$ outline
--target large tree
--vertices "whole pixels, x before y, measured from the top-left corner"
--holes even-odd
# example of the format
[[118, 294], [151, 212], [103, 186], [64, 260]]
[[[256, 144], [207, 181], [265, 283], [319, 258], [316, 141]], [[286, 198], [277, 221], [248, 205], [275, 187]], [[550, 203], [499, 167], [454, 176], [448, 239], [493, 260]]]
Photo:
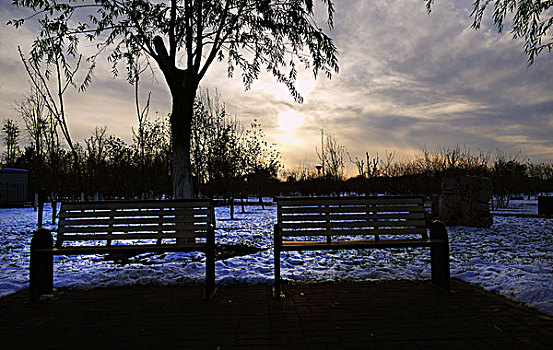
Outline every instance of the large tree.
[[[476, 29], [480, 28], [484, 15], [487, 11], [491, 11], [492, 18], [495, 26], [500, 33], [504, 30], [505, 24], [511, 28], [511, 32], [514, 38], [520, 38], [524, 40], [524, 49], [528, 57], [529, 64], [533, 63], [535, 58], [544, 50], [551, 52], [553, 48], [553, 1], [535, 0], [474, 0], [471, 15], [473, 18], [472, 28]], [[426, 3], [427, 9], [430, 13], [434, 0], [422, 0]], [[493, 3], [493, 10], [489, 10], [489, 6]]]
[[[315, 76], [322, 71], [329, 77], [338, 70], [337, 52], [332, 40], [318, 24], [317, 19], [322, 13], [329, 29], [333, 26], [333, 0], [321, 0], [323, 11], [316, 11], [314, 0], [179, 0], [163, 1], [131, 0], [69, 0], [65, 1], [45, 0], [13, 0], [14, 5], [33, 9], [37, 13], [29, 18], [37, 18], [43, 30], [34, 43], [31, 57], [38, 60], [55, 45], [64, 47], [66, 54], [77, 56], [79, 40], [85, 38], [96, 43], [98, 51], [88, 59], [94, 65], [95, 59], [104, 52], [112, 63], [115, 74], [119, 62], [125, 59], [130, 67], [141, 57], [153, 59], [161, 71], [168, 85], [172, 99], [171, 122], [173, 158], [173, 197], [178, 198], [192, 197], [190, 162], [190, 140], [193, 105], [200, 82], [214, 61], [226, 60], [228, 75], [232, 77], [235, 67], [240, 68], [243, 82], [247, 90], [263, 69], [274, 75], [278, 81], [285, 84], [294, 98], [300, 103], [302, 98], [294, 86], [297, 75], [296, 64], [301, 63], [311, 68]], [[22, 25], [24, 19], [10, 21], [17, 26]], [[51, 33], [62, 40], [52, 40]], [[91, 81], [87, 75], [86, 83]]]

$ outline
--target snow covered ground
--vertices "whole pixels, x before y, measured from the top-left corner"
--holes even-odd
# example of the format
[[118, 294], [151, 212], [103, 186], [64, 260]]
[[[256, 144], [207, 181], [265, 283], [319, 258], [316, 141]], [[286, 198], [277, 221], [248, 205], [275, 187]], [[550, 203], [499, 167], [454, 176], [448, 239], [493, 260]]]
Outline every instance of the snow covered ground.
[[[452, 276], [526, 304], [553, 316], [553, 219], [537, 218], [495, 217], [493, 226], [488, 229], [462, 227], [448, 227], [451, 253], [451, 272]], [[130, 264], [115, 264], [98, 255], [55, 258], [54, 286], [81, 289], [110, 286], [203, 284], [204, 278], [203, 253], [168, 253], [164, 254], [145, 254], [131, 259]], [[399, 249], [331, 252], [283, 252], [281, 272], [283, 279], [301, 281], [368, 280], [393, 279], [430, 279], [429, 249], [421, 248], [411, 249]], [[216, 263], [216, 275], [218, 284], [239, 283], [273, 283], [273, 269], [272, 232], [277, 208], [272, 204], [264, 209], [258, 206], [248, 206], [244, 214], [237, 205], [235, 220], [229, 220], [229, 207], [216, 208], [217, 226], [216, 243], [237, 243], [249, 245], [265, 249], [255, 254], [230, 258]], [[18, 209], [0, 209], [0, 297], [28, 287], [29, 242], [36, 223], [37, 213], [31, 208]], [[537, 213], [537, 200], [520, 200], [511, 202], [511, 212], [524, 213]], [[46, 224], [50, 224], [51, 208], [46, 206], [44, 215]]]

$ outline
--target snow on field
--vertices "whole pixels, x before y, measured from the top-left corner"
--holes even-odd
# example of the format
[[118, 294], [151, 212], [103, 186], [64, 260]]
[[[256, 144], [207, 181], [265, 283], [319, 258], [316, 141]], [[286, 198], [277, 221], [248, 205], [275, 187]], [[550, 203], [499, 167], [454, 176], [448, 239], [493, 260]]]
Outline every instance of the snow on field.
[[[486, 229], [463, 227], [448, 227], [451, 253], [451, 272], [452, 276], [536, 308], [553, 316], [553, 219], [537, 218], [495, 217], [493, 227]], [[56, 288], [65, 287], [84, 289], [103, 286], [203, 284], [204, 278], [203, 253], [169, 253], [165, 254], [145, 254], [131, 259], [129, 264], [117, 264], [106, 260], [100, 255], [96, 255], [55, 258], [54, 284]], [[287, 252], [282, 254], [282, 277], [287, 280], [302, 281], [368, 280], [391, 279], [430, 279], [429, 250], [424, 248], [398, 249], [328, 252]], [[236, 207], [235, 220], [229, 220], [229, 207], [216, 208], [217, 226], [216, 243], [245, 244], [265, 249], [257, 253], [216, 262], [217, 283], [224, 285], [230, 283], [273, 283], [273, 261], [272, 238], [276, 207], [270, 204], [264, 209], [258, 206], [248, 206], [245, 213], [241, 213], [241, 207]], [[36, 223], [37, 213], [31, 208], [18, 209], [0, 209], [0, 297], [28, 287], [29, 242]], [[527, 213], [537, 213], [537, 202], [533, 200], [511, 201], [512, 212]], [[44, 215], [47, 228], [51, 228], [50, 222], [51, 208], [46, 206]]]

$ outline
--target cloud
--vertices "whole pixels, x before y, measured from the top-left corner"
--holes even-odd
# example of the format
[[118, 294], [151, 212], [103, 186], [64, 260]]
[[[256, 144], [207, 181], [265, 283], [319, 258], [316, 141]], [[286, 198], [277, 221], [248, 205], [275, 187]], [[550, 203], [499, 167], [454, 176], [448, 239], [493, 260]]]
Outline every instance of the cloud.
[[[345, 145], [353, 156], [384, 149], [395, 150], [398, 158], [426, 147], [466, 145], [475, 150], [502, 150], [508, 153], [521, 151], [535, 161], [553, 161], [553, 144], [550, 137], [553, 133], [553, 73], [550, 68], [553, 56], [545, 51], [532, 66], [528, 68], [521, 41], [513, 40], [510, 34], [497, 34], [487, 20], [479, 31], [471, 30], [470, 4], [465, 1], [437, 0], [431, 14], [427, 15], [423, 2], [419, 0], [392, 0], [377, 2], [349, 0], [345, 2], [336, 1], [335, 29], [330, 32], [339, 51], [340, 73], [329, 80], [321, 76], [315, 81], [310, 71], [300, 70], [299, 86], [304, 96], [304, 104], [296, 104], [282, 85], [277, 84], [270, 74], [263, 72], [248, 92], [244, 90], [239, 71], [229, 80], [224, 63], [212, 66], [202, 83], [202, 87], [218, 91], [229, 112], [236, 115], [247, 126], [254, 118], [260, 122], [270, 141], [276, 142], [286, 165], [292, 167], [298, 164], [316, 164], [315, 148], [319, 145], [321, 128]], [[131, 128], [136, 122], [133, 90], [122, 78], [113, 79], [105, 64], [96, 74], [96, 81], [87, 93], [74, 95], [69, 103], [71, 129], [77, 139], [85, 138], [96, 125], [108, 125], [111, 132], [130, 140]], [[25, 74], [13, 50], [20, 41], [29, 46], [33, 33], [32, 29], [15, 30], [2, 25], [3, 38], [0, 55], [0, 68], [3, 73], [0, 82], [0, 97], [2, 116], [10, 115], [9, 104], [26, 90]], [[146, 79], [141, 87], [143, 101], [148, 91], [152, 91], [152, 110], [164, 115], [170, 111], [170, 98], [162, 76], [158, 75], [158, 80]], [[301, 146], [284, 137], [278, 123], [278, 115], [286, 111], [296, 114], [301, 121], [293, 136], [302, 138]], [[14, 12], [2, 4], [0, 15], [3, 23]]]

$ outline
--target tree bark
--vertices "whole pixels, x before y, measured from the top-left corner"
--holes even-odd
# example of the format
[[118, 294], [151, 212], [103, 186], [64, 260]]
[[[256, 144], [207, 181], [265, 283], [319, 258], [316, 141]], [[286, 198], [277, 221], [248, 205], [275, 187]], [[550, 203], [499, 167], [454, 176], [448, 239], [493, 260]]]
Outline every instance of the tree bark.
[[191, 136], [191, 126], [193, 111], [193, 105], [197, 88], [193, 86], [186, 86], [187, 84], [178, 88], [172, 89], [172, 110], [171, 114], [172, 150], [172, 167], [173, 189], [173, 198], [180, 199], [193, 197], [193, 193], [191, 171], [190, 146]]

